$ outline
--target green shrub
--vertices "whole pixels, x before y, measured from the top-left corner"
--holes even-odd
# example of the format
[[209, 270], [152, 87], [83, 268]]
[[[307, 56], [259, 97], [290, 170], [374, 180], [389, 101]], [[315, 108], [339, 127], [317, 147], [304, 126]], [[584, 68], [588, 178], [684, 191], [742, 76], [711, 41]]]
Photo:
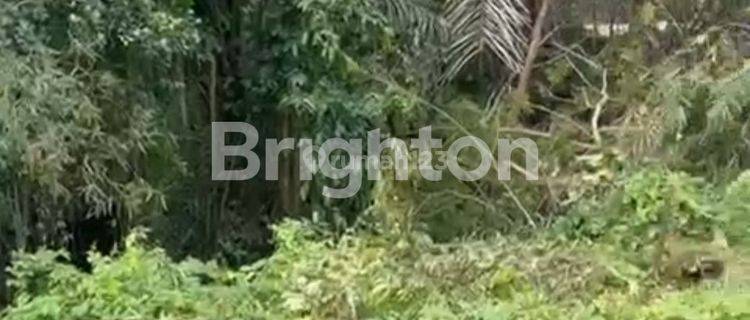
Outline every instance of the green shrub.
[[727, 235], [730, 244], [738, 244], [746, 247], [750, 247], [750, 172], [746, 171], [737, 178], [727, 189], [723, 198], [716, 207], [717, 213], [723, 220]]
[[[5, 314], [4, 319], [63, 319], [262, 319], [255, 295], [229, 272], [220, 270], [213, 266], [192, 261], [179, 264], [173, 263], [161, 249], [148, 249], [137, 240], [138, 236], [130, 236], [127, 250], [116, 258], [96, 256], [91, 258], [94, 267], [91, 274], [85, 274], [64, 263], [65, 255], [50, 251], [42, 251], [33, 255], [21, 255], [10, 272], [15, 278], [13, 285], [17, 292], [14, 304]], [[229, 284], [221, 283], [221, 279], [227, 280]]]
[[711, 196], [714, 192], [703, 180], [681, 172], [676, 172], [661, 168], [646, 168], [624, 176], [614, 188], [600, 198], [592, 198], [581, 201], [569, 216], [564, 217], [556, 223], [554, 234], [568, 240], [582, 240], [593, 241], [602, 238], [611, 243], [616, 243], [628, 250], [640, 250], [652, 244], [662, 236], [674, 233], [679, 233], [699, 237], [708, 235], [719, 220], [712, 209]]

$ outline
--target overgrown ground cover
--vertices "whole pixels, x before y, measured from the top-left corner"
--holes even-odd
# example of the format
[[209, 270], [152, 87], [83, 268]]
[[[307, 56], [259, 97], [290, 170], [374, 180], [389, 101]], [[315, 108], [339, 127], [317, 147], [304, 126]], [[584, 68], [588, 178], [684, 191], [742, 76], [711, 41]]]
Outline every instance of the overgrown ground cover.
[[[559, 319], [750, 319], [750, 267], [746, 212], [750, 197], [750, 173], [742, 175], [726, 189], [714, 188], [684, 173], [655, 168], [636, 171], [616, 183], [616, 187], [555, 223], [549, 231], [526, 238], [498, 235], [481, 239], [434, 243], [424, 233], [395, 234], [375, 229], [352, 231], [336, 236], [307, 222], [289, 220], [274, 227], [277, 251], [269, 258], [233, 271], [191, 259], [175, 263], [140, 230], [129, 237], [126, 249], [114, 257], [94, 256], [92, 273], [85, 273], [66, 263], [65, 253], [49, 251], [19, 256], [13, 268], [14, 284], [20, 294], [2, 318], [15, 320], [46, 319]], [[666, 268], [679, 250], [720, 257], [726, 264], [726, 273], [716, 280], [694, 281], [668, 272]], [[672, 235], [664, 244], [663, 264], [655, 265], [653, 258], [662, 231]]]

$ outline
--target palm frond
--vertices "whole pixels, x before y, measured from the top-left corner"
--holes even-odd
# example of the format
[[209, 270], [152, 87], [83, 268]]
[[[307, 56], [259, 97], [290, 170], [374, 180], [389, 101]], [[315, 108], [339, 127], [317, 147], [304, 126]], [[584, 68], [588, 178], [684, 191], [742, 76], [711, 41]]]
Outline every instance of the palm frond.
[[381, 9], [387, 17], [403, 30], [416, 35], [426, 38], [440, 38], [445, 33], [446, 25], [440, 11], [439, 7], [435, 5], [435, 1], [429, 0], [373, 0]]
[[494, 56], [514, 72], [519, 72], [522, 68], [527, 42], [525, 31], [529, 23], [529, 11], [521, 0], [450, 0], [445, 14], [451, 37], [451, 41], [447, 56], [448, 67], [443, 79], [448, 80], [453, 78], [470, 62], [482, 53], [487, 52]]

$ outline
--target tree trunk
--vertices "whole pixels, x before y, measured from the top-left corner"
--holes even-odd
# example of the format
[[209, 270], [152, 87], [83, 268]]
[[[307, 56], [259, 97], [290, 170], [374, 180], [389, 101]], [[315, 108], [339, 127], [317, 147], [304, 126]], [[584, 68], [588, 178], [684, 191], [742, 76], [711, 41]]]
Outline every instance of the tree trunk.
[[13, 229], [15, 236], [15, 248], [22, 251], [26, 249], [29, 232], [28, 231], [29, 224], [28, 221], [28, 208], [23, 185], [16, 184], [13, 188], [14, 209], [12, 214], [13, 218]]
[[8, 266], [9, 259], [10, 253], [7, 246], [0, 242], [0, 310], [10, 304], [10, 294], [7, 281], [6, 267]]
[[[300, 186], [298, 158], [297, 153], [287, 151], [280, 154], [279, 159], [279, 183], [278, 198], [280, 202], [280, 207], [283, 212], [281, 212], [282, 216], [298, 215], [300, 208]], [[279, 114], [282, 122], [279, 138], [294, 137], [295, 133], [295, 117], [293, 112], [286, 111]]]
[[539, 49], [545, 40], [544, 37], [543, 32], [547, 14], [550, 4], [552, 0], [542, 0], [541, 5], [538, 12], [532, 11], [532, 17], [535, 17], [535, 22], [531, 34], [530, 41], [523, 69], [519, 77], [518, 85], [516, 91], [518, 97], [525, 97], [527, 93], [530, 80], [533, 72], [534, 64], [539, 52]]

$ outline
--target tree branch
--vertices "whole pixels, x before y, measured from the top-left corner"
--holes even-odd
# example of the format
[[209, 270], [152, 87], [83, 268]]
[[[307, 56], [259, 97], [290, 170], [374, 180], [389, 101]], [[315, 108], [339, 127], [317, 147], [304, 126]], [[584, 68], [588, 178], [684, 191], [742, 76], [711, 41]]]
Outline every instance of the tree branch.
[[600, 92], [601, 98], [594, 107], [594, 113], [591, 120], [591, 124], [593, 136], [594, 140], [597, 145], [601, 146], [602, 140], [599, 128], [599, 122], [604, 105], [608, 102], [610, 98], [608, 92], [608, 82], [607, 78], [608, 74], [606, 68], [603, 72], [602, 87]]

